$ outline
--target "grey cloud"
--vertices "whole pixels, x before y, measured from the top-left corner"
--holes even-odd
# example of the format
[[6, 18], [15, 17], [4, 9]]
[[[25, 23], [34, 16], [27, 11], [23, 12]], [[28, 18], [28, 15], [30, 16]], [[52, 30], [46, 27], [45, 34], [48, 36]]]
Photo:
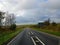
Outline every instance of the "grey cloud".
[[[49, 18], [51, 18], [52, 21], [55, 20], [53, 21], [60, 22], [59, 19], [60, 21], [60, 7], [59, 3], [60, 5], [60, 0], [2, 0], [0, 1], [2, 5], [3, 5], [2, 10], [4, 10], [15, 13], [15, 15], [21, 15], [18, 17], [16, 17], [16, 21], [19, 22], [35, 22], [47, 20]], [[23, 12], [24, 14], [20, 14]], [[24, 10], [25, 11], [23, 11], [23, 10]], [[20, 11], [21, 11], [21, 12], [20, 13]]]

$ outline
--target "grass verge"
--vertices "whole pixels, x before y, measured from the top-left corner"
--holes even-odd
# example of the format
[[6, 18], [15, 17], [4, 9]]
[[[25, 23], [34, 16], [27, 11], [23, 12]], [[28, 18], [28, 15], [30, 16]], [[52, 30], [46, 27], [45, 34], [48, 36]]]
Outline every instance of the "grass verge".
[[2, 31], [4, 32], [0, 31], [0, 45], [1, 45], [5, 42], [6, 42], [11, 39], [11, 38], [15, 36], [22, 31], [23, 28], [17, 28], [17, 30], [13, 31], [8, 30], [6, 31]]
[[50, 34], [58, 36], [60, 36], [60, 32], [51, 30], [42, 29], [38, 28], [31, 28], [35, 30], [44, 32]]

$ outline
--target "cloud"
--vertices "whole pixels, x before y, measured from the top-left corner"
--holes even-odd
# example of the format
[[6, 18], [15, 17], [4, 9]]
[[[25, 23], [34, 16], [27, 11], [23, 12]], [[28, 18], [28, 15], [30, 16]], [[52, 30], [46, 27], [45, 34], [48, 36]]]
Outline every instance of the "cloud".
[[[0, 0], [0, 10], [5, 11], [7, 11], [15, 14], [16, 16], [16, 20], [17, 22], [22, 22], [20, 23], [25, 22], [35, 22], [47, 20], [49, 17], [52, 21], [59, 22], [60, 22], [59, 19], [60, 21], [60, 0]], [[19, 21], [19, 20], [20, 20], [21, 21]]]

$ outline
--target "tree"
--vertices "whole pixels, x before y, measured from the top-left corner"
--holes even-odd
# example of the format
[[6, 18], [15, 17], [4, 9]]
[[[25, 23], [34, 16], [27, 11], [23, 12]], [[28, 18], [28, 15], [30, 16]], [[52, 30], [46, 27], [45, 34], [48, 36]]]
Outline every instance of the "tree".
[[5, 19], [6, 19], [5, 24], [5, 26], [9, 28], [9, 29], [13, 29], [12, 30], [16, 28], [16, 24], [14, 23], [16, 23], [15, 19], [15, 15], [13, 14], [6, 13], [8, 14], [5, 15], [7, 15]]
[[12, 24], [10, 27], [11, 30], [16, 30], [16, 24]]
[[57, 25], [53, 20], [52, 25], [52, 26], [56, 26]]
[[48, 26], [49, 24], [50, 26], [50, 18], [43, 23]]
[[39, 29], [40, 27], [44, 27], [44, 25], [45, 27], [44, 22], [39, 22], [38, 25]]
[[37, 26], [38, 26], [39, 29], [40, 27], [40, 21]]
[[10, 21], [11, 19], [11, 14], [10, 16], [8, 12], [7, 11], [5, 18], [5, 26], [9, 28], [10, 24], [11, 25]]
[[10, 28], [11, 30], [15, 30], [16, 28], [16, 24], [14, 23], [16, 23], [14, 14], [12, 14], [10, 18]]
[[0, 29], [2, 25], [2, 19], [4, 19], [4, 16], [2, 15], [6, 14], [4, 12], [0, 12]]

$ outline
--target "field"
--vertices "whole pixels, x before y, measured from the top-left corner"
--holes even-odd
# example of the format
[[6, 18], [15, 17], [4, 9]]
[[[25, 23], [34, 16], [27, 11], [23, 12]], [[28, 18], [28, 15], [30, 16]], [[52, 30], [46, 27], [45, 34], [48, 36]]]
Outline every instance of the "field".
[[58, 31], [49, 30], [37, 28], [32, 28], [33, 30], [40, 31], [50, 34], [58, 36], [60, 36], [60, 32]]
[[37, 27], [37, 25], [30, 25], [29, 27], [33, 29], [33, 30], [40, 31], [51, 34], [57, 36], [59, 36], [60, 38], [60, 30], [56, 30], [59, 28], [55, 26], [56, 27], [51, 26], [47, 26], [42, 28]]
[[22, 31], [23, 31], [24, 26], [17, 26], [17, 29], [12, 31], [13, 30], [0, 30], [0, 45], [10, 40], [15, 36]]

